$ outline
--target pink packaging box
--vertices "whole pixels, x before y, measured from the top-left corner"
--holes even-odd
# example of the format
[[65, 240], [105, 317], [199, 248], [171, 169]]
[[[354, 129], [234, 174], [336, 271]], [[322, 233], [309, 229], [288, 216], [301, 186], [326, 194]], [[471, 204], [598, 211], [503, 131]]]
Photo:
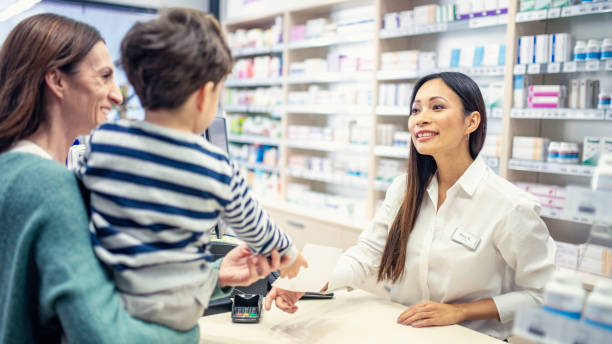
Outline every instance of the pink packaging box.
[[296, 25], [291, 28], [290, 33], [290, 41], [297, 41], [304, 40], [306, 36], [306, 29], [305, 25]]

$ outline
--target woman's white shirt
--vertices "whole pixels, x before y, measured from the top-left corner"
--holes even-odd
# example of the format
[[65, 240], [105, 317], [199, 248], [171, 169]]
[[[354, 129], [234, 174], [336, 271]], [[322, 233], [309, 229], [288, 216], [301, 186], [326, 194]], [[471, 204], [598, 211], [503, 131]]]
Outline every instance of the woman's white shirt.
[[[539, 206], [535, 198], [494, 173], [481, 159], [477, 158], [454, 185], [447, 192], [446, 199], [437, 212], [438, 190], [437, 175], [433, 177], [424, 195], [420, 211], [408, 242], [406, 263], [402, 278], [395, 283], [388, 285], [392, 300], [407, 305], [416, 304], [427, 300], [445, 303], [462, 303], [492, 298], [498, 309], [500, 320], [492, 319], [466, 322], [461, 325], [501, 339], [507, 338], [510, 334], [513, 318], [517, 309], [541, 304], [543, 287], [550, 277], [554, 268], [555, 245], [544, 223], [539, 216]], [[384, 201], [370, 225], [360, 236], [357, 245], [349, 249], [340, 259], [330, 280], [329, 290], [345, 287], [359, 287], [368, 279], [376, 277], [389, 230], [398, 212], [406, 191], [406, 174], [396, 178], [388, 190]], [[473, 250], [465, 245], [453, 240], [453, 233], [458, 230], [480, 239], [479, 245]]]
[[21, 140], [11, 147], [7, 152], [16, 152], [29, 153], [34, 154], [40, 157], [48, 159], [53, 159], [51, 155], [46, 151], [31, 141], [27, 140]]

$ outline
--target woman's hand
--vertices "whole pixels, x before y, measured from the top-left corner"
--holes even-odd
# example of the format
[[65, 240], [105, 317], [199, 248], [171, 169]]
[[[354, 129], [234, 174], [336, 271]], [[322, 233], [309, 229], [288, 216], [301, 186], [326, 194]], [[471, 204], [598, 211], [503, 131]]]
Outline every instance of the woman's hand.
[[460, 305], [438, 303], [436, 302], [428, 301], [423, 303], [415, 305], [409, 307], [397, 317], [397, 322], [404, 325], [409, 325], [413, 327], [422, 327], [448, 325], [456, 324], [466, 320], [465, 312], [462, 306]]
[[244, 243], [228, 252], [222, 261], [219, 270], [218, 283], [220, 287], [231, 286], [247, 286], [252, 284], [258, 280], [265, 277], [273, 271], [278, 269], [283, 265], [287, 263], [290, 257], [284, 257], [281, 259], [280, 255], [276, 249], [271, 252], [270, 259], [260, 255], [254, 255]]
[[277, 287], [273, 287], [266, 297], [265, 300], [265, 308], [268, 312], [271, 308], [272, 301], [274, 300], [276, 307], [286, 312], [291, 313], [295, 313], [298, 308], [295, 304], [305, 293], [303, 292], [297, 292], [281, 289]]

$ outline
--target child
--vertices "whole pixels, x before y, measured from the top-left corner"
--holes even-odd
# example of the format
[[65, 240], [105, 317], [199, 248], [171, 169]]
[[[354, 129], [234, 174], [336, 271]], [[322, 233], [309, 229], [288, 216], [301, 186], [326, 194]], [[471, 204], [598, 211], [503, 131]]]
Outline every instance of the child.
[[222, 217], [255, 254], [268, 255], [275, 247], [280, 254], [292, 257], [288, 267], [281, 269], [281, 275], [294, 277], [306, 262], [286, 234], [281, 231], [250, 195], [247, 184], [238, 167], [230, 162], [223, 152], [206, 141], [201, 134], [213, 121], [225, 76], [232, 70], [232, 58], [217, 21], [210, 14], [188, 9], [170, 9], [155, 19], [134, 25], [122, 41], [121, 59], [126, 74], [145, 110], [145, 122], [122, 121], [103, 124], [91, 133], [85, 154], [79, 163], [77, 174], [91, 194], [91, 218], [90, 229], [96, 255], [111, 269], [127, 310], [136, 317], [180, 330], [193, 328], [207, 304], [218, 278], [209, 264], [210, 255], [206, 250], [211, 230]]

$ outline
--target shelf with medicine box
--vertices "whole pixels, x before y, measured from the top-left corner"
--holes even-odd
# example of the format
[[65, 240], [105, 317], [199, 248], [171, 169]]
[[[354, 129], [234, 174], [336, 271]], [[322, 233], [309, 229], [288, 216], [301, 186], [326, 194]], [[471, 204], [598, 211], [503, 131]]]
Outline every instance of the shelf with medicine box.
[[473, 67], [458, 67], [436, 68], [425, 70], [409, 70], [405, 71], [399, 70], [386, 70], [377, 72], [377, 79], [381, 81], [396, 80], [402, 80], [417, 79], [431, 73], [448, 72], [459, 72], [474, 77], [497, 76], [504, 76], [504, 66], [475, 66]]
[[342, 143], [330, 141], [318, 141], [296, 140], [289, 138], [286, 142], [286, 147], [306, 150], [336, 152], [357, 153], [355, 154], [366, 153], [370, 152], [369, 145], [362, 144], [358, 144]]
[[256, 106], [258, 105], [223, 105], [223, 110], [228, 113], [241, 113], [264, 114], [269, 114], [274, 117], [280, 117], [284, 111], [282, 107]]
[[551, 162], [527, 160], [515, 159], [509, 159], [508, 164], [508, 168], [512, 170], [527, 171], [544, 173], [579, 176], [588, 177], [592, 176], [594, 170], [594, 166], [574, 164], [551, 163]]
[[248, 47], [237, 49], [232, 49], [232, 56], [237, 57], [245, 57], [261, 55], [278, 54], [282, 53], [284, 47], [283, 43], [271, 46], [255, 47]]
[[262, 78], [244, 79], [240, 79], [228, 78], [224, 85], [225, 87], [236, 88], [258, 87], [263, 86], [276, 86], [282, 84], [282, 78], [278, 77], [276, 78], [268, 78], [266, 79]]
[[368, 42], [372, 42], [374, 37], [372, 33], [355, 33], [357, 34], [343, 35], [338, 35], [323, 37], [314, 38], [297, 41], [290, 41], [287, 45], [287, 50], [292, 50], [314, 48], [326, 47], [336, 45]]
[[244, 135], [229, 135], [229, 142], [245, 143], [256, 144], [276, 146], [280, 145], [280, 139], [276, 138], [268, 137], [264, 136], [248, 135], [242, 134]]
[[598, 109], [580, 109], [558, 108], [513, 108], [511, 111], [511, 117], [519, 119], [521, 118], [532, 119], [561, 119], [584, 120], [605, 120], [608, 116], [608, 112], [612, 111], [612, 110]]
[[371, 73], [367, 72], [343, 73], [345, 72], [327, 72], [313, 75], [307, 74], [303, 75], [297, 74], [293, 74], [286, 77], [287, 84], [305, 84], [328, 83], [343, 83], [363, 81], [370, 81], [373, 77]]
[[407, 159], [409, 154], [409, 146], [387, 146], [377, 145], [374, 149], [374, 155], [381, 157], [387, 157], [401, 159]]
[[461, 31], [462, 30], [470, 30], [494, 26], [501, 26], [506, 25], [508, 20], [507, 15], [494, 15], [486, 17], [474, 18], [465, 20], [449, 22], [421, 25], [417, 25], [400, 28], [386, 29], [382, 29], [380, 33], [380, 39], [386, 39], [399, 38], [429, 34]]
[[[588, 187], [599, 155], [607, 151], [612, 122], [607, 121], [610, 110], [608, 99], [612, 96], [612, 81], [608, 69], [612, 69], [612, 62], [608, 62], [605, 51], [612, 51], [609, 34], [611, 11], [602, 10], [601, 5], [609, 6], [612, 2], [601, 2], [569, 6], [570, 1], [532, 1], [518, 0], [518, 7], [568, 5], [560, 8], [548, 8], [538, 12], [518, 12], [514, 18], [516, 22], [514, 44], [508, 45], [513, 55], [511, 84], [512, 94], [509, 98], [512, 105], [507, 114], [505, 153], [508, 158], [504, 161], [506, 178], [512, 182], [536, 182], [540, 185], [554, 185], [558, 188], [564, 188], [569, 185]], [[578, 226], [585, 227], [590, 224], [588, 220], [570, 218], [564, 213], [564, 203], [554, 199], [552, 204], [542, 204], [542, 216], [547, 222], [547, 226], [553, 238], [574, 244], [585, 242], [584, 232], [574, 230]]]
[[280, 171], [279, 170], [278, 166], [268, 165], [260, 163], [245, 162], [245, 161], [236, 160], [239, 165], [245, 168], [252, 170], [260, 170], [274, 173], [278, 173]]
[[380, 39], [387, 39], [422, 35], [427, 34], [476, 29], [482, 27], [506, 25], [508, 20], [507, 15], [508, 7], [506, 2], [491, 1], [487, 2], [483, 1], [454, 1], [450, 3], [440, 4], [431, 3], [414, 6], [410, 9], [405, 9], [405, 4], [398, 6], [396, 1], [383, 1], [384, 9], [384, 15], [382, 19], [382, 28], [379, 35]]
[[347, 105], [317, 105], [303, 104], [299, 105], [295, 104], [296, 105], [287, 105], [285, 108], [285, 112], [288, 114], [302, 114], [325, 115], [347, 115], [366, 116], [371, 114], [366, 105], [364, 110], [364, 106], [345, 104]]
[[377, 106], [376, 109], [376, 114], [380, 116], [409, 116], [410, 114], [410, 109], [409, 107], [397, 106]]
[[525, 1], [525, 5], [520, 8], [521, 12], [517, 13], [515, 19], [517, 23], [564, 18], [587, 15], [599, 14], [612, 12], [612, 2], [608, 1], [595, 2], [591, 2], [569, 6], [565, 5], [570, 1], [560, 2], [566, 6], [544, 9], [534, 10], [534, 1], [529, 2]]
[[612, 71], [612, 60], [571, 61], [554, 63], [523, 64], [515, 64], [513, 71], [514, 75], [531, 74], [546, 74], [569, 73], [592, 72], [596, 73], [601, 72]]
[[348, 174], [344, 172], [336, 171], [326, 173], [305, 169], [288, 167], [285, 171], [288, 176], [315, 181], [345, 186], [367, 188], [368, 186], [368, 181], [367, 177], [362, 177]]
[[568, 217], [563, 214], [562, 210], [560, 211], [559, 209], [546, 207], [542, 207], [540, 211], [540, 216], [546, 218], [564, 221], [575, 223], [586, 224], [593, 224], [593, 222], [588, 220], [578, 219]]

